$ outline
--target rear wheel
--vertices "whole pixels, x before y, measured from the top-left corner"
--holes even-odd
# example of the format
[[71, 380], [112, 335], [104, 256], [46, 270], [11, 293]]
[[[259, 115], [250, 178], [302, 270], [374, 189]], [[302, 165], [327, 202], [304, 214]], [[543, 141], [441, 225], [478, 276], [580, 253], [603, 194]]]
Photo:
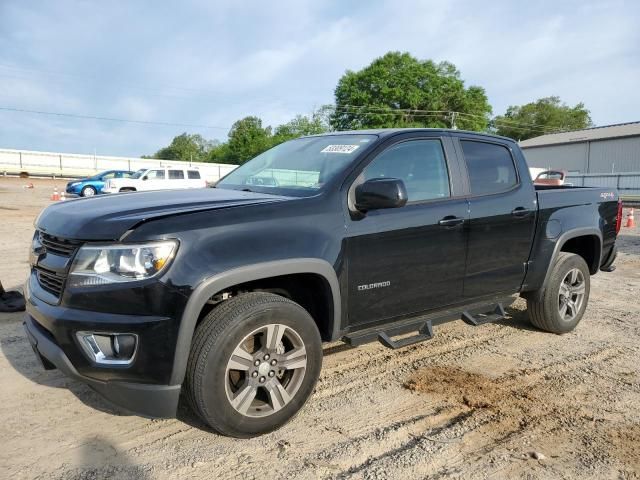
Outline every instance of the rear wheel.
[[97, 191], [94, 187], [90, 186], [86, 186], [82, 188], [80, 195], [83, 197], [90, 197], [96, 195]]
[[590, 289], [590, 272], [584, 259], [579, 255], [561, 252], [558, 257], [544, 289], [530, 295], [527, 299], [527, 306], [531, 323], [538, 328], [554, 333], [566, 333], [573, 330], [580, 321], [587, 306]]
[[283, 297], [268, 293], [248, 293], [228, 300], [210, 312], [196, 329], [188, 364], [185, 385], [191, 406], [206, 423], [221, 433], [240, 438], [260, 435], [276, 429], [290, 420], [302, 407], [312, 392], [320, 372], [322, 360], [321, 338], [314, 320], [301, 306]]

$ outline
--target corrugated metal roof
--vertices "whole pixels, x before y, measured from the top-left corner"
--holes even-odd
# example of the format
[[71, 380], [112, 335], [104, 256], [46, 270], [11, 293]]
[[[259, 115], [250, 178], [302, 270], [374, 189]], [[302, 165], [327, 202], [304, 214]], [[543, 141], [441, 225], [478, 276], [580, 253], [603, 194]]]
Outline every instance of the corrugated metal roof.
[[572, 143], [630, 136], [636, 136], [640, 135], [640, 121], [592, 128], [544, 135], [525, 140], [520, 142], [520, 146], [524, 148], [558, 144]]

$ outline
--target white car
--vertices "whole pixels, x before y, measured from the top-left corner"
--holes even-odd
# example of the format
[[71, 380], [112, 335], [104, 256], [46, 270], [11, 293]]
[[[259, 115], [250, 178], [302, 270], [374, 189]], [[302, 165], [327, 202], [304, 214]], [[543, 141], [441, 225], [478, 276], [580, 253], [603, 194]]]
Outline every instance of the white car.
[[102, 190], [103, 193], [113, 193], [156, 190], [203, 188], [207, 186], [206, 182], [199, 171], [194, 168], [163, 167], [164, 168], [139, 169], [135, 174], [128, 178], [116, 178], [108, 180]]

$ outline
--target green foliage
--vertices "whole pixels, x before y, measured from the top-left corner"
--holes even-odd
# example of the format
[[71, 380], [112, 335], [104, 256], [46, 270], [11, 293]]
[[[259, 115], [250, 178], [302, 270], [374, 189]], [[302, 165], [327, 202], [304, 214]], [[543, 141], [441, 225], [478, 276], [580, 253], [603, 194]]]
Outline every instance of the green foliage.
[[310, 117], [306, 116], [298, 115], [288, 123], [279, 126], [275, 129], [274, 136], [274, 145], [285, 141], [303, 136], [320, 134], [325, 133], [330, 131], [330, 117], [333, 112], [333, 107], [330, 105], [325, 105], [313, 112]]
[[199, 161], [205, 161], [209, 156], [212, 149], [216, 146], [218, 142], [205, 140], [200, 134], [187, 134], [186, 132], [173, 138], [170, 145], [157, 151], [152, 157], [155, 158], [170, 160]]
[[242, 164], [271, 147], [272, 144], [271, 139], [271, 127], [262, 128], [262, 120], [254, 116], [249, 116], [235, 122], [230, 131], [228, 137], [226, 157], [225, 158], [229, 163]]
[[504, 115], [495, 117], [493, 123], [497, 134], [520, 140], [527, 139], [556, 131], [584, 129], [593, 125], [590, 116], [590, 112], [585, 107], [583, 103], [579, 103], [573, 107], [561, 102], [560, 98], [552, 95], [521, 106], [509, 106]]
[[517, 139], [525, 139], [553, 131], [585, 128], [592, 125], [589, 112], [581, 102], [572, 108], [562, 103], [558, 97], [547, 97], [522, 106], [510, 106], [505, 114], [490, 121], [491, 109], [484, 88], [477, 86], [466, 87], [456, 67], [448, 62], [436, 63], [430, 60], [418, 60], [407, 53], [389, 52], [358, 72], [348, 71], [340, 79], [335, 90], [335, 105], [324, 105], [308, 116], [298, 115], [288, 122], [273, 129], [269, 126], [263, 127], [261, 118], [249, 116], [234, 123], [224, 143], [205, 140], [201, 135], [184, 133], [175, 137], [169, 146], [159, 150], [153, 157], [174, 160], [189, 160], [221, 163], [242, 164], [275, 145], [301, 136], [325, 133], [334, 130], [401, 127], [426, 127], [447, 128], [455, 124], [456, 128], [477, 131], [490, 131]]
[[176, 160], [188, 160], [217, 163], [242, 164], [268, 149], [282, 142], [302, 136], [324, 133], [329, 131], [329, 118], [333, 111], [331, 105], [324, 105], [309, 116], [298, 115], [289, 122], [278, 126], [273, 133], [271, 126], [263, 127], [261, 118], [249, 116], [235, 122], [228, 135], [228, 141], [223, 143], [216, 141], [207, 141], [199, 134], [191, 135], [184, 133], [175, 137], [169, 146], [161, 149], [152, 156], [143, 156], [143, 158], [156, 158]]
[[398, 127], [450, 127], [452, 122], [450, 112], [460, 112], [455, 119], [456, 126], [463, 129], [481, 131], [486, 130], [492, 110], [483, 88], [476, 86], [466, 88], [459, 72], [453, 64], [447, 62], [435, 63], [430, 60], [421, 61], [407, 53], [389, 52], [358, 72], [348, 71], [339, 81], [335, 91], [336, 110], [331, 119], [332, 126], [338, 130]]

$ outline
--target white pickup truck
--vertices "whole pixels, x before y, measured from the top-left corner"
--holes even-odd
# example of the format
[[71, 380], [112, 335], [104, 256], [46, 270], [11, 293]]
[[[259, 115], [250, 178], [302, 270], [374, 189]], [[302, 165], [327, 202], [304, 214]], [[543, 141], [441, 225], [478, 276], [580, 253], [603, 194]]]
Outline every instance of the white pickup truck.
[[199, 170], [192, 168], [161, 167], [163, 168], [140, 169], [129, 178], [116, 178], [108, 180], [102, 190], [103, 193], [113, 193], [158, 190], [164, 190], [198, 188], [203, 188], [207, 186], [206, 182]]

